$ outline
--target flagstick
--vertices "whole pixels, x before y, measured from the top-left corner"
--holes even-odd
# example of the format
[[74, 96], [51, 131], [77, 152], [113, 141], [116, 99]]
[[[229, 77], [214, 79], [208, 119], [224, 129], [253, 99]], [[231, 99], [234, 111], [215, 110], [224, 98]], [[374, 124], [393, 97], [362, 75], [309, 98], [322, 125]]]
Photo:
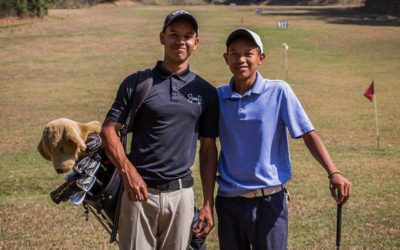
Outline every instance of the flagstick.
[[376, 127], [377, 143], [378, 151], [380, 148], [380, 142], [379, 133], [378, 118], [377, 103], [376, 97], [376, 93], [375, 93], [373, 98], [374, 98], [375, 113]]
[[284, 48], [285, 60], [285, 65], [286, 77], [286, 81], [288, 81], [288, 65], [287, 52], [289, 48], [287, 44], [285, 43], [283, 43], [283, 45], [285, 49]]
[[287, 54], [287, 49], [285, 49], [285, 63], [286, 77], [286, 81], [288, 81], [288, 69]]

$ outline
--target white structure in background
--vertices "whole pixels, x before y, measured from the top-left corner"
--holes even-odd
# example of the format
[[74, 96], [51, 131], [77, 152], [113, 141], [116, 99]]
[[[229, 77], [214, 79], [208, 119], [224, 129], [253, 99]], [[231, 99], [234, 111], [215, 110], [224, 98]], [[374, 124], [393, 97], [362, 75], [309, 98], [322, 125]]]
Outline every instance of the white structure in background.
[[288, 29], [288, 21], [286, 20], [280, 20], [278, 23], [278, 28], [281, 29]]

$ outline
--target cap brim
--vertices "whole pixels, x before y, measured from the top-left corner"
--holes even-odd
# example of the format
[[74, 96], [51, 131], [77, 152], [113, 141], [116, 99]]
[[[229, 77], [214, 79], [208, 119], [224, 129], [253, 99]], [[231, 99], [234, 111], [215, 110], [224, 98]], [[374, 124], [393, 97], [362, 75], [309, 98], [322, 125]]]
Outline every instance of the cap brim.
[[246, 37], [248, 38], [256, 44], [259, 49], [263, 52], [263, 48], [262, 44], [259, 43], [262, 41], [257, 41], [253, 33], [252, 35], [251, 31], [246, 29], [241, 28], [233, 31], [228, 37], [226, 41], [226, 45], [228, 48], [230, 44], [238, 37]]
[[192, 25], [196, 31], [197, 33], [198, 31], [198, 24], [196, 20], [192, 15], [188, 14], [179, 14], [181, 15], [177, 15], [172, 18], [166, 23], [165, 23], [163, 27], [163, 31], [165, 31], [167, 27], [171, 25], [174, 21], [181, 19], [189, 21]]

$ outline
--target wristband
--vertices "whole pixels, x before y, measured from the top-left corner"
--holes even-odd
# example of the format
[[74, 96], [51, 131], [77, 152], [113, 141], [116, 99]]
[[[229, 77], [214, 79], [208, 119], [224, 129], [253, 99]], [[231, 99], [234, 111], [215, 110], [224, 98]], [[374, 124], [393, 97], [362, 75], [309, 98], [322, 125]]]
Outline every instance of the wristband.
[[338, 174], [343, 176], [343, 175], [340, 171], [336, 170], [338, 171], [334, 171], [328, 174], [328, 178], [331, 179], [333, 175]]

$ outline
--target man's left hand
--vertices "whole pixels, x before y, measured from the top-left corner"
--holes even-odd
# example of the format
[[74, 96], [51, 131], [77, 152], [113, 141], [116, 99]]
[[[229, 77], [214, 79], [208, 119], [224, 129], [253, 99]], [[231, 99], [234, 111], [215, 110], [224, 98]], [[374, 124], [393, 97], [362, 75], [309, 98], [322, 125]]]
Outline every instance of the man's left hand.
[[204, 205], [199, 211], [198, 222], [197, 226], [194, 231], [197, 237], [204, 237], [211, 231], [214, 226], [213, 208], [209, 205]]
[[352, 189], [352, 185], [350, 181], [340, 174], [334, 174], [330, 179], [330, 190], [333, 197], [336, 201], [339, 204], [343, 204], [347, 201], [351, 194]]

